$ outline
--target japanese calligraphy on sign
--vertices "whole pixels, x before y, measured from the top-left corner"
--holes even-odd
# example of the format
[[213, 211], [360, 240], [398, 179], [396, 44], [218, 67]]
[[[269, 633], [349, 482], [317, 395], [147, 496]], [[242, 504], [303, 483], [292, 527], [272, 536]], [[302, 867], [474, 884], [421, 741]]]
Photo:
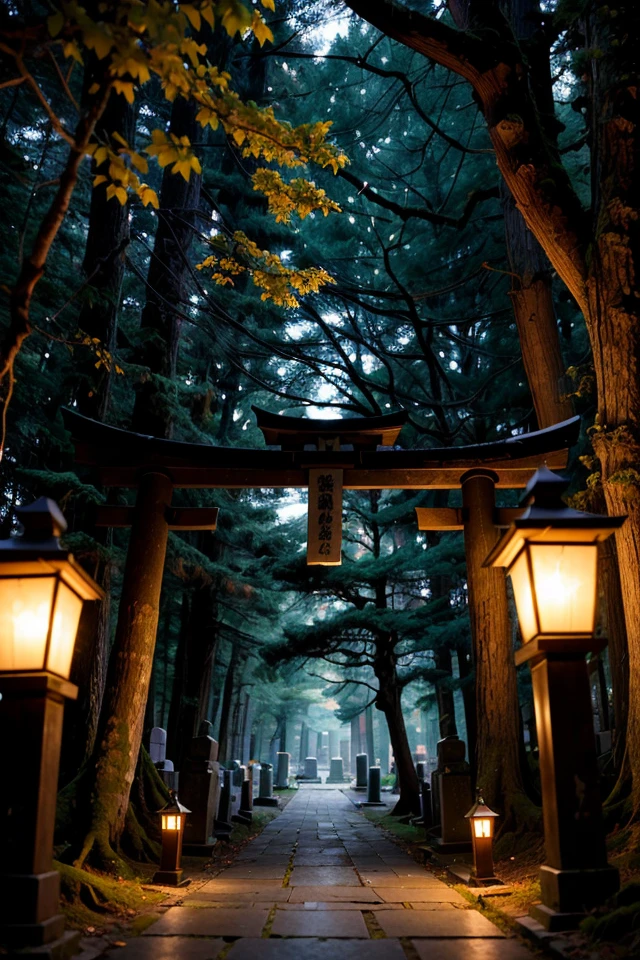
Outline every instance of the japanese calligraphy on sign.
[[307, 560], [308, 565], [341, 565], [342, 524], [342, 497], [343, 475], [342, 469], [327, 469], [309, 469], [308, 531]]

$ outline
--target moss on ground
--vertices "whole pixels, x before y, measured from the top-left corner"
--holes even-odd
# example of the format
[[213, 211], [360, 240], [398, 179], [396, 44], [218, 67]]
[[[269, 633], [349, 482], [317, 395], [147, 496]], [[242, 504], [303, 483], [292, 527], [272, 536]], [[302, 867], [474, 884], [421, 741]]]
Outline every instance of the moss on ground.
[[94, 933], [115, 925], [130, 924], [141, 914], [148, 914], [153, 907], [165, 898], [166, 894], [142, 889], [142, 878], [132, 879], [120, 879], [56, 862], [55, 866], [61, 876], [61, 907], [69, 926]]

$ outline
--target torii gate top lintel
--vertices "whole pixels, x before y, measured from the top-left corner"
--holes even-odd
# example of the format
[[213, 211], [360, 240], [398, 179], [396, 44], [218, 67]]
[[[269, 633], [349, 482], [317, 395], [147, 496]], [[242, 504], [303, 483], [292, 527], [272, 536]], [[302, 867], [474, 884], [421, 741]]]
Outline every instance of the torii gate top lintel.
[[[536, 468], [544, 463], [552, 470], [566, 467], [569, 447], [577, 441], [580, 418], [576, 417], [542, 430], [481, 444], [408, 450], [388, 450], [363, 449], [354, 444], [354, 450], [277, 450], [234, 448], [161, 439], [134, 433], [89, 419], [67, 408], [62, 415], [75, 445], [77, 462], [97, 468], [101, 482], [106, 486], [137, 487], [144, 473], [156, 472], [168, 474], [175, 488], [308, 488], [310, 469], [331, 468], [343, 470], [343, 488], [348, 489], [458, 489], [461, 477], [468, 471], [479, 468], [493, 471], [497, 475], [496, 488], [524, 488]], [[402, 412], [378, 418], [354, 418], [354, 424], [372, 419], [380, 421], [372, 429], [382, 436], [387, 428], [399, 432], [406, 414]], [[345, 443], [352, 443], [342, 421], [332, 421], [333, 436]], [[298, 434], [314, 422], [301, 418]], [[282, 417], [285, 429], [297, 418]], [[269, 414], [270, 421], [279, 415]], [[373, 439], [369, 433], [366, 445]]]
[[391, 447], [396, 443], [399, 434], [409, 417], [408, 411], [403, 410], [378, 416], [326, 419], [307, 418], [276, 414], [253, 405], [251, 409], [256, 416], [257, 425], [262, 432], [267, 444], [280, 446], [284, 450], [302, 450], [308, 445], [315, 446], [319, 451], [336, 450], [349, 445], [356, 449], [375, 450], [378, 446]]

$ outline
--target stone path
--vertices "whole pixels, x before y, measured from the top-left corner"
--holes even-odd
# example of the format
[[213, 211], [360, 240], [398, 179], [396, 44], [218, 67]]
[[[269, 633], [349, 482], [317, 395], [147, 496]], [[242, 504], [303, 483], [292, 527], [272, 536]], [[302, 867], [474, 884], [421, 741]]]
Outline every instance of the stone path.
[[456, 892], [407, 855], [361, 815], [338, 789], [332, 790], [303, 786], [281, 815], [244, 849], [235, 862], [192, 892], [187, 888], [181, 905], [172, 906], [142, 936], [117, 952], [123, 960], [301, 960], [529, 960], [533, 955], [516, 941], [509, 939]]

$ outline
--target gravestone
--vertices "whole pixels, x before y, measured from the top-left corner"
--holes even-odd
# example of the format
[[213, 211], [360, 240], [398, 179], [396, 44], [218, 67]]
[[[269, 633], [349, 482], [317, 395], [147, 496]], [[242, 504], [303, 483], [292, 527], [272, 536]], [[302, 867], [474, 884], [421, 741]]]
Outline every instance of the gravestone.
[[326, 779], [326, 783], [332, 783], [336, 784], [345, 782], [343, 761], [342, 757], [333, 757], [330, 762], [330, 772], [328, 778]]
[[217, 817], [214, 822], [214, 836], [219, 839], [226, 838], [231, 833], [232, 827], [231, 821], [232, 811], [232, 780], [231, 771], [222, 769], [221, 772], [221, 786], [219, 800]]
[[[181, 775], [181, 798], [185, 805], [191, 810], [184, 829], [183, 849], [186, 854], [196, 856], [210, 856], [215, 840], [214, 822], [219, 803], [220, 785], [220, 766], [218, 762], [218, 743], [205, 732], [191, 740]], [[200, 727], [200, 731], [208, 731], [213, 728], [206, 720]]]
[[468, 822], [465, 817], [473, 801], [471, 786], [470, 766], [465, 760], [466, 748], [465, 743], [456, 736], [450, 736], [438, 741], [438, 767], [431, 777], [433, 822], [440, 827], [433, 827], [431, 843], [437, 851], [446, 853], [470, 852], [472, 847]]
[[428, 780], [424, 779], [420, 784], [421, 790], [421, 808], [422, 822], [426, 830], [432, 826], [432, 814], [431, 791], [431, 786]]
[[425, 780], [426, 774], [426, 760], [424, 761], [416, 761], [416, 773], [419, 781], [421, 782]]
[[273, 769], [271, 764], [267, 763], [263, 763], [260, 770], [259, 789], [259, 796], [253, 800], [255, 806], [268, 806], [277, 807], [279, 804], [278, 798], [273, 795]]
[[368, 778], [368, 755], [365, 753], [356, 754], [356, 779], [355, 790], [362, 791], [367, 790]]
[[381, 800], [381, 768], [378, 766], [373, 766], [368, 769], [367, 800], [361, 804], [364, 806], [387, 806]]
[[174, 769], [174, 763], [166, 758], [166, 751], [167, 735], [166, 730], [160, 727], [154, 727], [151, 731], [149, 747], [149, 752], [151, 759], [159, 773], [162, 780], [169, 789], [177, 791], [179, 774]]
[[275, 789], [287, 789], [289, 785], [289, 772], [290, 754], [286, 752], [279, 752], [277, 755], [277, 776]]
[[322, 781], [318, 777], [318, 763], [316, 757], [306, 757], [304, 764], [304, 772], [303, 776], [298, 778], [310, 782], [318, 783]]
[[247, 769], [245, 765], [241, 765], [232, 770], [232, 774], [237, 803], [234, 802], [231, 820], [248, 826], [252, 821], [252, 797], [250, 799], [251, 783], [247, 775]]

